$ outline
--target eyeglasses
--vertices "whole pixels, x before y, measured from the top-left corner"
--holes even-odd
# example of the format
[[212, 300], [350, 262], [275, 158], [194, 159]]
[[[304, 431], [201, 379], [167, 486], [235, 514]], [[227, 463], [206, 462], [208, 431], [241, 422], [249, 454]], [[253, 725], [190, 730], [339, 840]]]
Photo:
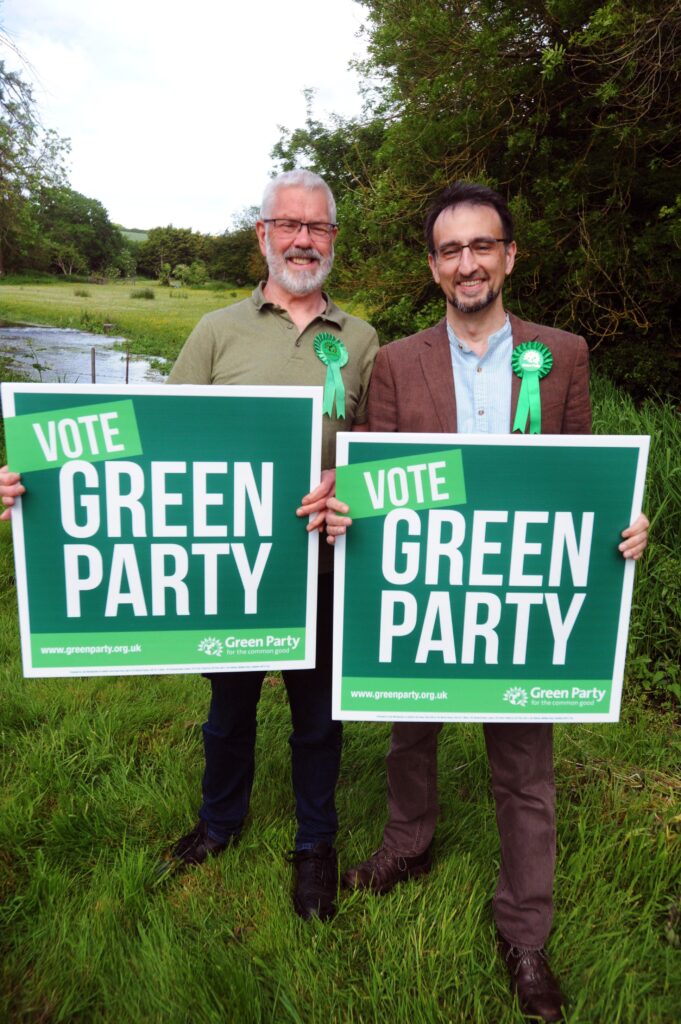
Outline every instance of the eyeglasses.
[[467, 244], [451, 243], [444, 245], [441, 249], [436, 251], [435, 255], [442, 260], [453, 261], [460, 261], [464, 249], [468, 248], [474, 256], [483, 257], [491, 255], [495, 250], [497, 244], [501, 243], [508, 244], [509, 240], [505, 238], [478, 238]]
[[311, 237], [319, 241], [324, 241], [332, 235], [337, 226], [336, 224], [323, 222], [304, 222], [297, 220], [273, 218], [263, 220], [264, 223], [273, 225], [273, 229], [280, 235], [284, 237], [295, 237], [304, 228], [306, 227]]

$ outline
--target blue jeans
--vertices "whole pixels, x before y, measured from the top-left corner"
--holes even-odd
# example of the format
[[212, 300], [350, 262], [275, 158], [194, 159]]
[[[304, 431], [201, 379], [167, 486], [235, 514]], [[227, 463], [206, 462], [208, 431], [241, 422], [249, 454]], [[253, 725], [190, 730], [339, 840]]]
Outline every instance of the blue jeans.
[[[323, 841], [333, 844], [338, 825], [334, 797], [341, 757], [342, 724], [331, 719], [332, 595], [332, 574], [323, 574], [319, 579], [316, 668], [308, 670], [285, 671], [284, 678], [290, 705], [293, 729], [289, 739], [292, 755], [292, 778], [297, 817], [296, 850]], [[198, 815], [206, 822], [210, 836], [220, 843], [240, 834], [248, 809], [253, 780], [257, 706], [264, 676], [261, 671], [210, 674], [212, 692], [208, 721], [203, 725], [205, 765], [202, 787], [203, 801]]]

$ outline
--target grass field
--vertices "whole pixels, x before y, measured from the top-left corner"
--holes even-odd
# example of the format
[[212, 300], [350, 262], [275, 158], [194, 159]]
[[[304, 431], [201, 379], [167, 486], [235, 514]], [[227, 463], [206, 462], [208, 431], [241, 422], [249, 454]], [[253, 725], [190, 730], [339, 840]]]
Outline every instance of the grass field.
[[[202, 768], [201, 727], [208, 701], [208, 683], [196, 677], [22, 680], [9, 526], [0, 526], [0, 1022], [104, 1024], [217, 1024], [221, 1022], [315, 1024], [515, 1024], [523, 1019], [510, 1003], [504, 968], [496, 956], [489, 904], [497, 870], [498, 844], [481, 730], [475, 725], [448, 725], [442, 733], [440, 762], [442, 812], [432, 874], [380, 898], [345, 894], [334, 922], [304, 924], [294, 916], [290, 903], [291, 870], [284, 857], [293, 844], [293, 801], [289, 783], [288, 714], [285, 692], [275, 676], [266, 681], [260, 706], [256, 777], [250, 818], [240, 845], [208, 865], [157, 883], [154, 868], [162, 852], [195, 820]], [[678, 658], [681, 636], [681, 486], [679, 417], [670, 406], [650, 403], [638, 410], [606, 381], [594, 381], [595, 426], [600, 433], [650, 433], [653, 439], [646, 503], [654, 523], [651, 544], [638, 568], [622, 721], [618, 724], [560, 726], [555, 730], [559, 852], [551, 961], [570, 999], [569, 1024], [677, 1024], [681, 1002], [681, 744], [678, 722]], [[385, 814], [384, 758], [389, 726], [351, 722], [347, 727], [338, 800], [341, 825], [337, 848], [344, 868], [379, 845]], [[132, 300], [130, 317], [147, 317], [151, 337], [161, 289], [154, 301]], [[164, 300], [172, 308], [209, 301], [210, 292]], [[0, 286], [0, 316], [22, 318], [3, 303], [7, 286]], [[114, 285], [111, 297], [126, 305], [121, 285]], [[55, 322], [61, 284], [47, 320]]]

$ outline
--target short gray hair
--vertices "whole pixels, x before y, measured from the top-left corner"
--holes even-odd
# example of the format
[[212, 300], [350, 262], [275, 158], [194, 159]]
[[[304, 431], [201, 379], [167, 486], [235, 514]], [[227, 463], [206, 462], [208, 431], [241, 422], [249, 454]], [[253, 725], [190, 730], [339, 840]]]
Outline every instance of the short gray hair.
[[336, 219], [336, 203], [330, 188], [320, 176], [306, 169], [295, 169], [280, 174], [271, 180], [266, 187], [263, 194], [260, 212], [260, 218], [265, 219], [269, 217], [273, 207], [276, 194], [282, 188], [294, 187], [303, 188], [307, 190], [322, 190], [326, 196], [330, 222], [335, 223]]

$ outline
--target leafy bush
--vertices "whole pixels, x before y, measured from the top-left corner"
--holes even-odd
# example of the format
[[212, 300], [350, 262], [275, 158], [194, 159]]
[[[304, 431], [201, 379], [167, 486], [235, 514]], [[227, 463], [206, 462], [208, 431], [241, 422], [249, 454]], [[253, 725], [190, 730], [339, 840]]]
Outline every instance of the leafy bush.
[[200, 287], [206, 284], [208, 279], [208, 273], [204, 262], [200, 260], [195, 260], [189, 265], [182, 263], [177, 264], [172, 273], [172, 277], [184, 286]]
[[678, 655], [681, 645], [681, 562], [678, 539], [681, 534], [681, 466], [678, 453], [681, 449], [681, 419], [672, 402], [647, 399], [638, 409], [633, 400], [600, 373], [594, 373], [592, 380], [592, 391], [595, 434], [648, 434], [651, 440], [644, 501], [643, 506], [651, 521], [649, 545], [637, 568], [632, 608], [626, 676], [650, 699], [661, 704], [681, 703], [681, 672]]

